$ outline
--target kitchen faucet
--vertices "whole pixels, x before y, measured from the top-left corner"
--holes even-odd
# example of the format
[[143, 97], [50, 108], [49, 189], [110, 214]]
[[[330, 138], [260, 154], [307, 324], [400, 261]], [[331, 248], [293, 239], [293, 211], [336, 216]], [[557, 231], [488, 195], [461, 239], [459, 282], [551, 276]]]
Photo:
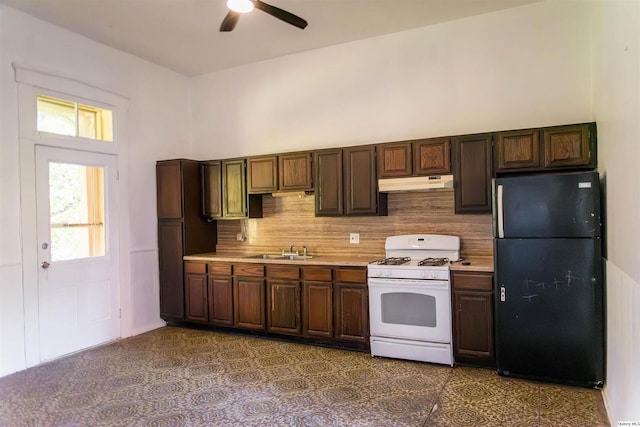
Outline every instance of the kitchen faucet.
[[289, 252], [284, 252], [286, 251], [282, 250], [282, 255], [284, 256], [297, 255], [295, 256], [299, 255], [299, 251], [293, 252], [293, 251], [295, 244], [291, 243], [293, 244], [290, 245]]

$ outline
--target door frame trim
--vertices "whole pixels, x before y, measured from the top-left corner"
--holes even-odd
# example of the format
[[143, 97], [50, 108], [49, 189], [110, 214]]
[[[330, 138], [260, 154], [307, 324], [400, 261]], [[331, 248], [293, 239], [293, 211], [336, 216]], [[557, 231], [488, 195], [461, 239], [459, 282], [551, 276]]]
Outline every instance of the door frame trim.
[[[52, 146], [58, 148], [67, 148], [116, 155], [119, 178], [116, 185], [119, 251], [118, 269], [119, 305], [121, 310], [120, 327], [120, 337], [131, 336], [133, 319], [130, 256], [129, 193], [127, 119], [129, 99], [114, 92], [76, 78], [13, 63], [18, 91], [18, 98], [20, 190], [20, 209], [24, 327], [24, 346], [26, 367], [38, 365], [41, 361], [39, 337], [38, 265], [37, 238], [35, 156], [36, 145]], [[72, 100], [86, 100], [99, 106], [104, 105], [111, 109], [114, 115], [114, 141], [110, 143], [97, 143], [74, 141], [69, 138], [64, 138], [37, 131], [37, 115], [36, 96], [43, 93], [55, 93]]]

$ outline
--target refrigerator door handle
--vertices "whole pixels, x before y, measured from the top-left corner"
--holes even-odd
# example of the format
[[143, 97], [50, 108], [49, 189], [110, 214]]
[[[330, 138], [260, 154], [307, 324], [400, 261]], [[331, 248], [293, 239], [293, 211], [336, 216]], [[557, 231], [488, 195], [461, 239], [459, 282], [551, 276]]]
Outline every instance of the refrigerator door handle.
[[503, 200], [503, 185], [497, 185], [497, 218], [498, 234], [498, 238], [504, 238], [504, 223]]

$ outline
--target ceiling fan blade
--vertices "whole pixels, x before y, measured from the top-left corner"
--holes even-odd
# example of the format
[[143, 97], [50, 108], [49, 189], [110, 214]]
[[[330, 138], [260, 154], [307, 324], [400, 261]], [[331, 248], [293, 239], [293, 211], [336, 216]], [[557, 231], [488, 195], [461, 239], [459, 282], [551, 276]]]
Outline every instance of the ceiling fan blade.
[[240, 14], [236, 12], [232, 11], [229, 11], [223, 20], [221, 24], [220, 29], [219, 31], [223, 32], [227, 32], [232, 31], [235, 27], [237, 23], [240, 16]]
[[279, 8], [270, 5], [259, 0], [253, 0], [255, 8], [259, 9], [276, 18], [288, 23], [301, 29], [304, 29], [308, 25], [307, 21], [291, 13]]

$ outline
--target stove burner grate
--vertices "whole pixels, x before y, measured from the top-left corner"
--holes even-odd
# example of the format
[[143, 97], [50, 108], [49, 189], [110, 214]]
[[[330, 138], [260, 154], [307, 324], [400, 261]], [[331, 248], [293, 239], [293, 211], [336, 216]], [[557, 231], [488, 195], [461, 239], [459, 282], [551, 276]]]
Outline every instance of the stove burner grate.
[[380, 265], [400, 265], [408, 263], [411, 261], [411, 257], [387, 257], [389, 258], [380, 259], [376, 261], [373, 262], [373, 264]]
[[441, 266], [449, 263], [449, 258], [440, 258], [428, 257], [418, 262], [419, 267], [420, 266]]

